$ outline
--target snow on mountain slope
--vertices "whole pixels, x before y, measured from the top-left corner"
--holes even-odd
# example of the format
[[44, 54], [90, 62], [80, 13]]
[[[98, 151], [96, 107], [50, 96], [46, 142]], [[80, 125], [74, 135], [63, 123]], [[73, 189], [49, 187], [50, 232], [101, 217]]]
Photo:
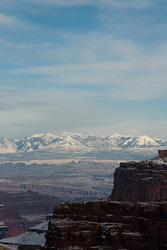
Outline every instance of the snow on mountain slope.
[[154, 138], [155, 143], [156, 142], [161, 146], [167, 146], [167, 141], [157, 138]]
[[1, 140], [0, 138], [0, 152], [1, 154], [8, 153], [13, 153], [17, 152], [17, 146], [11, 141], [7, 139], [2, 138]]
[[59, 137], [53, 134], [46, 133], [48, 134], [35, 134], [33, 135], [20, 140], [16, 140], [15, 142], [17, 146], [17, 151], [20, 152], [30, 152], [40, 150], [49, 146], [51, 145], [49, 144], [56, 144], [60, 139]]
[[122, 146], [131, 147], [158, 147], [161, 145], [154, 140], [146, 135], [144, 135], [142, 136], [132, 137], [125, 141], [122, 145]]
[[112, 145], [112, 144], [108, 139], [107, 137], [99, 136], [87, 135], [89, 136], [85, 136], [85, 137], [80, 139], [80, 141], [85, 147], [89, 148], [90, 151], [95, 149], [100, 151], [104, 151], [108, 150], [107, 151], [112, 147], [112, 148], [117, 145]]
[[51, 141], [48, 145], [42, 147], [41, 149], [45, 150], [54, 151], [56, 151], [55, 150], [60, 152], [61, 151], [86, 151], [84, 150], [89, 151], [89, 148], [82, 144], [79, 140], [79, 139], [74, 138], [70, 135], [68, 134], [64, 135], [64, 134], [55, 140]]
[[35, 134], [31, 136], [20, 139], [15, 140], [5, 139], [0, 139], [0, 153], [4, 153], [27, 152], [39, 151], [64, 152], [94, 152], [105, 151], [109, 152], [112, 150], [133, 150], [146, 149], [151, 150], [164, 147], [163, 148], [167, 147], [167, 141], [159, 139], [155, 139], [151, 138], [146, 135], [140, 136], [123, 136], [119, 134], [114, 134], [110, 136], [105, 136], [83, 135], [75, 133], [65, 133], [58, 135], [48, 133], [46, 134]]
[[110, 142], [114, 145], [116, 146], [120, 146], [127, 140], [131, 138], [132, 137], [127, 136], [123, 136], [117, 133], [114, 134], [110, 136], [109, 137]]

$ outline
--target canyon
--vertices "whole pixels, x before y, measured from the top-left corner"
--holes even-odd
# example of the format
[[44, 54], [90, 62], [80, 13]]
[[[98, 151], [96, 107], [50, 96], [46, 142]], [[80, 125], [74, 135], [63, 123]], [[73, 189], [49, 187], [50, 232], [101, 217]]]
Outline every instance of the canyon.
[[56, 205], [60, 204], [60, 200], [54, 197], [43, 196], [37, 193], [29, 191], [28, 192], [16, 193], [8, 193], [0, 192], [0, 202], [1, 206], [0, 213], [0, 219], [1, 223], [0, 232], [3, 232], [3, 234], [0, 234], [1, 239], [5, 237], [11, 237], [19, 235], [27, 231], [31, 227], [36, 225], [43, 221], [49, 213], [52, 213], [53, 209]]
[[112, 187], [115, 168], [119, 166], [119, 161], [109, 160], [108, 161], [91, 159], [69, 159], [68, 161], [64, 159], [58, 160], [46, 161], [39, 162], [33, 161], [29, 163], [17, 162], [12, 162], [4, 163], [0, 162], [0, 190], [4, 192], [24, 192], [28, 191], [37, 192], [41, 194], [54, 197], [58, 197], [63, 200], [69, 200], [67, 201], [77, 200], [81, 200], [98, 199], [98, 197], [108, 197], [111, 191], [111, 187]]
[[[100, 198], [99, 200], [94, 201], [70, 202], [66, 201], [62, 203], [54, 208], [54, 213], [41, 225], [28, 229], [28, 232], [15, 238], [7, 238], [0, 241], [0, 242], [9, 246], [13, 241], [14, 246], [18, 243], [17, 249], [24, 250], [32, 250], [36, 249], [47, 250], [74, 250], [72, 249], [85, 250], [91, 249], [118, 250], [122, 249], [131, 250], [163, 250], [167, 249], [167, 240], [166, 236], [167, 232], [167, 169], [166, 158], [155, 157], [153, 160], [138, 162], [122, 162], [119, 167], [115, 170], [114, 179], [114, 186], [112, 192], [107, 199]], [[27, 243], [23, 244], [26, 238]]]
[[89, 202], [71, 203], [65, 203], [54, 209], [53, 217], [49, 223], [46, 235], [46, 245], [42, 249], [52, 250], [61, 249], [78, 249], [82, 250], [91, 249], [118, 250], [116, 249], [139, 250], [162, 250], [167, 249], [167, 203], [166, 199], [167, 179], [167, 166], [163, 160], [157, 158], [156, 160], [141, 162], [131, 162], [121, 163], [119, 168], [115, 171], [114, 188], [107, 200], [102, 200]]

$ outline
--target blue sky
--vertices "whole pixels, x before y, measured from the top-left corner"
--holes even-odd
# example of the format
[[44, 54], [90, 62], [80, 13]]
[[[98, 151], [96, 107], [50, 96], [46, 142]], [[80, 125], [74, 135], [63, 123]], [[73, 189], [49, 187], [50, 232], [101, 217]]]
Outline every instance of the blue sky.
[[40, 132], [49, 132], [58, 133], [66, 131], [106, 135], [114, 133], [131, 134], [139, 135], [144, 134], [155, 137], [166, 138], [167, 116], [167, 68], [167, 0], [160, 0], [39, 0], [0, 0], [0, 7], [0, 136], [18, 137]]

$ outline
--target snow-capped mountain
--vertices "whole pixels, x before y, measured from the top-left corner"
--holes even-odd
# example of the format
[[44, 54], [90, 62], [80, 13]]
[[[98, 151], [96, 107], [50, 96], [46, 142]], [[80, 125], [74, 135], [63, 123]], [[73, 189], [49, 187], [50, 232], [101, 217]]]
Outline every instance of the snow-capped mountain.
[[151, 149], [163, 148], [167, 147], [167, 141], [159, 139], [155, 139], [151, 138], [146, 135], [140, 136], [123, 136], [119, 134], [114, 134], [110, 136], [103, 136], [83, 135], [75, 133], [65, 133], [58, 135], [48, 133], [46, 134], [35, 134], [31, 136], [20, 139], [14, 139], [16, 140], [8, 139], [0, 139], [0, 153], [5, 153], [28, 152], [40, 151], [57, 152], [76, 152], [74, 153], [80, 152], [82, 153], [87, 152], [91, 152], [106, 151], [108, 152], [112, 150], [132, 150], [147, 149], [147, 150]]
[[117, 146], [121, 146], [124, 145], [122, 144], [133, 137], [126, 136], [123, 136], [117, 133], [114, 134], [110, 136], [109, 137], [110, 142], [114, 145]]
[[123, 142], [122, 146], [129, 147], [142, 147], [142, 148], [144, 147], [148, 148], [149, 147], [157, 147], [161, 145], [153, 139], [147, 136], [148, 135], [142, 135], [144, 136], [131, 137]]

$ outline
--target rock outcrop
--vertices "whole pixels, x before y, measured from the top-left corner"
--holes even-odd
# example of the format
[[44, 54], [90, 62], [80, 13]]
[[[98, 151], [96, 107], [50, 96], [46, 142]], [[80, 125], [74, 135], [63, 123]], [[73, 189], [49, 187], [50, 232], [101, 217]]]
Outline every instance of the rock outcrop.
[[112, 202], [108, 200], [109, 201], [102, 201], [81, 203], [64, 204], [54, 210], [54, 218], [49, 223], [49, 227], [46, 236], [46, 249], [51, 250], [64, 249], [81, 249], [85, 250], [90, 249], [118, 250], [116, 249], [141, 250], [160, 250], [167, 249], [167, 202], [139, 203]]
[[167, 200], [167, 173], [167, 166], [165, 163], [159, 164], [153, 160], [149, 162], [139, 162], [121, 163], [120, 167], [116, 170], [115, 175], [114, 188], [111, 196], [105, 201], [74, 203], [65, 203], [55, 209], [53, 217], [50, 221], [46, 235], [46, 246], [42, 249], [53, 250], [70, 250], [74, 249], [83, 250], [94, 249], [115, 250], [119, 249], [134, 250], [162, 250], [167, 249]]
[[145, 202], [158, 201], [167, 200], [167, 164], [159, 164], [155, 161], [151, 161], [147, 162], [137, 162], [121, 163], [119, 168], [116, 169], [114, 176], [114, 187], [110, 198], [115, 201], [129, 201], [133, 202], [138, 201], [147, 201]]

